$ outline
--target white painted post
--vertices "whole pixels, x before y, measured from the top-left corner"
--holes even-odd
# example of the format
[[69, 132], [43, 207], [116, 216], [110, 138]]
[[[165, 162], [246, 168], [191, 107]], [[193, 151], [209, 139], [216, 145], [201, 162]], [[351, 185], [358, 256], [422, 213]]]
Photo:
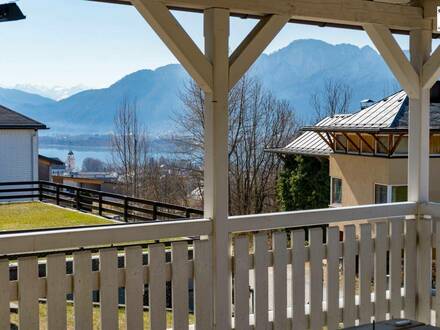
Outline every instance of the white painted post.
[[212, 93], [206, 93], [205, 112], [205, 153], [204, 186], [204, 200], [205, 218], [213, 218], [213, 248], [214, 304], [214, 329], [231, 329], [231, 272], [230, 267], [231, 245], [227, 228], [228, 214], [228, 101], [229, 79], [229, 39], [229, 11], [225, 9], [212, 8], [206, 10], [204, 14], [205, 53], [213, 68], [213, 80]]
[[[419, 98], [410, 97], [409, 124], [408, 172], [408, 200], [421, 203], [429, 201], [429, 144], [430, 122], [430, 88], [423, 88], [419, 82], [420, 86], [419, 93]], [[417, 245], [417, 277], [416, 281], [417, 291], [416, 316], [419, 321], [430, 323], [430, 310], [431, 272], [430, 261], [431, 255], [430, 250], [424, 250], [421, 239], [426, 232], [426, 225], [422, 215], [418, 214], [416, 219], [418, 236]], [[415, 70], [421, 78], [424, 64], [429, 58], [431, 51], [432, 36], [430, 30], [415, 30], [410, 32], [410, 42], [411, 62]]]

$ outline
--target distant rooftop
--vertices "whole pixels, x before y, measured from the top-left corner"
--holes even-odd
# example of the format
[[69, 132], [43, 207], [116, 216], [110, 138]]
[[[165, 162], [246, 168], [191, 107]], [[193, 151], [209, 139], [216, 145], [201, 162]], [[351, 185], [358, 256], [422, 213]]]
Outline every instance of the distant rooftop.
[[46, 125], [32, 119], [10, 109], [0, 105], [0, 129], [47, 129]]
[[[325, 156], [334, 152], [326, 141], [330, 140], [328, 135], [338, 132], [368, 133], [372, 134], [389, 133], [393, 133], [406, 134], [408, 130], [409, 104], [409, 99], [405, 91], [399, 91], [379, 101], [375, 102], [367, 100], [373, 104], [352, 114], [339, 114], [324, 119], [315, 125], [302, 128], [303, 133], [301, 134], [285, 147], [272, 150], [281, 153]], [[440, 82], [437, 82], [431, 90], [431, 96], [430, 119], [431, 131], [440, 131]], [[361, 104], [366, 103], [367, 99], [361, 102]]]

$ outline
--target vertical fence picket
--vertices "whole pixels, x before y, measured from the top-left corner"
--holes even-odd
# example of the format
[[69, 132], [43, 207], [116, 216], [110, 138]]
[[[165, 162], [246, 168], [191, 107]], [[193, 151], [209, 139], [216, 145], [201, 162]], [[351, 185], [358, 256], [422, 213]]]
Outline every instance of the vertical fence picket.
[[92, 293], [92, 263], [90, 251], [82, 251], [73, 253], [74, 263], [74, 310], [75, 330], [83, 330], [92, 329], [93, 325], [93, 316]]
[[249, 302], [249, 240], [247, 235], [241, 235], [235, 237], [234, 252], [234, 304], [235, 308], [234, 311], [235, 329], [249, 329], [249, 314], [250, 316]]
[[339, 266], [340, 254], [339, 231], [339, 227], [329, 227], [327, 233], [327, 326], [329, 330], [335, 330], [339, 328], [339, 317], [340, 313], [339, 308]]
[[292, 243], [292, 329], [299, 330], [303, 330], [307, 328], [305, 312], [305, 261], [306, 257], [305, 252], [305, 234], [304, 230], [294, 230], [291, 235]]
[[405, 318], [411, 319], [415, 319], [416, 315], [416, 272], [414, 271], [416, 268], [416, 235], [417, 231], [416, 227], [416, 223], [414, 219], [410, 219], [405, 221], [405, 239], [404, 262], [404, 275], [405, 297]]
[[164, 330], [167, 328], [166, 319], [166, 284], [165, 261], [165, 249], [163, 244], [155, 244], [149, 246], [149, 294], [150, 328], [153, 329]]
[[401, 276], [402, 272], [402, 246], [403, 222], [400, 220], [391, 220], [390, 258], [390, 315], [395, 318], [399, 318], [401, 315], [402, 306], [401, 297], [401, 286], [402, 280]]
[[20, 328], [28, 330], [39, 329], [39, 316], [38, 287], [36, 283], [38, 279], [38, 258], [33, 256], [31, 257], [23, 257], [18, 259], [18, 291], [19, 313], [19, 320]]
[[188, 302], [188, 246], [187, 242], [174, 242], [172, 245], [172, 299], [173, 321], [173, 330], [188, 330], [188, 315], [189, 311]]
[[385, 320], [386, 316], [387, 308], [386, 294], [387, 286], [387, 251], [388, 229], [388, 223], [385, 222], [375, 223], [376, 238], [375, 239], [374, 269], [375, 270], [374, 277], [374, 288], [375, 304], [374, 317], [376, 322]]
[[143, 268], [143, 260], [142, 247], [138, 246], [125, 247], [125, 283], [126, 325], [127, 329], [139, 330], [143, 329], [143, 297], [144, 291]]
[[273, 233], [273, 278], [274, 320], [274, 329], [287, 329], [287, 240], [285, 231], [278, 231]]
[[213, 328], [213, 319], [212, 312], [213, 312], [212, 299], [212, 240], [198, 240], [194, 242], [194, 288], [195, 322], [195, 330], [209, 329]]
[[371, 283], [373, 276], [373, 248], [371, 234], [371, 224], [360, 224], [360, 235], [359, 258], [359, 268], [360, 290], [360, 323], [362, 324], [371, 323], [371, 317], [373, 313], [371, 299]]
[[417, 283], [419, 287], [418, 289], [417, 302], [417, 314], [418, 318], [421, 322], [428, 323], [431, 321], [431, 312], [432, 278], [432, 220], [421, 217], [417, 220], [418, 234], [418, 251], [424, 251], [417, 256]]
[[355, 286], [356, 264], [356, 248], [355, 225], [348, 225], [344, 227], [344, 238], [343, 261], [344, 283], [344, 304], [343, 321], [344, 327], [349, 327], [355, 325], [356, 316], [355, 295]]
[[435, 314], [436, 318], [435, 320], [435, 324], [438, 328], [440, 325], [440, 235], [440, 219], [436, 219], [435, 224], [435, 228], [436, 238], [434, 248], [435, 246], [435, 291]]
[[322, 307], [323, 295], [323, 264], [322, 266], [323, 258], [323, 234], [321, 228], [314, 228], [309, 230], [310, 240], [310, 329], [315, 330], [322, 329], [324, 323]]
[[113, 247], [108, 249], [103, 249], [99, 251], [100, 277], [100, 305], [101, 327], [102, 329], [115, 330], [119, 328], [118, 321], [118, 276], [117, 278], [118, 270], [118, 261], [117, 250]]
[[65, 329], [67, 321], [66, 308], [66, 255], [61, 253], [59, 254], [47, 255], [47, 270], [46, 274], [47, 280], [47, 316], [48, 328], [49, 330], [56, 329]]
[[255, 309], [254, 313], [255, 323], [255, 330], [266, 330], [268, 326], [268, 250], [268, 237], [267, 232], [254, 233], [254, 271]]
[[6, 258], [0, 260], [0, 330], [10, 330], [10, 292], [9, 283], [10, 285], [9, 276], [9, 260]]

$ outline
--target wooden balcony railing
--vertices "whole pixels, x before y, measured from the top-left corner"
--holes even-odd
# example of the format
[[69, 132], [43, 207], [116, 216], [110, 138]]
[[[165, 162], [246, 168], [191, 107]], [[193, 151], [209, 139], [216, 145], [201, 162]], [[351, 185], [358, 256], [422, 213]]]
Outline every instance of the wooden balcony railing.
[[[333, 329], [395, 317], [417, 318], [428, 314], [433, 324], [440, 324], [440, 287], [434, 280], [439, 274], [440, 253], [432, 253], [440, 248], [440, 241], [437, 237], [440, 227], [436, 219], [440, 214], [440, 204], [397, 203], [381, 205], [233, 217], [228, 220], [228, 228], [231, 238], [230, 273], [232, 281], [231, 292], [231, 322], [234, 329]], [[100, 323], [102, 329], [118, 329], [118, 290], [125, 290], [125, 326], [130, 329], [142, 329], [144, 306], [147, 300], [150, 329], [166, 329], [167, 313], [172, 313], [173, 329], [189, 329], [193, 320], [197, 329], [212, 329], [215, 312], [213, 301], [213, 255], [229, 251], [213, 251], [212, 234], [212, 220], [186, 220], [172, 222], [137, 224], [104, 227], [7, 234], [0, 235], [0, 255], [4, 256], [0, 263], [0, 329], [9, 329], [9, 302], [18, 301], [18, 315], [21, 329], [37, 329], [39, 302], [47, 302], [48, 329], [66, 328], [66, 294], [72, 294], [76, 329], [90, 329], [92, 325], [92, 292], [100, 291]], [[167, 247], [162, 244], [149, 244], [150, 241], [187, 236], [200, 237], [192, 243], [176, 242]], [[295, 229], [308, 225], [331, 224], [327, 229], [311, 228], [306, 242], [304, 229]], [[194, 289], [194, 315], [190, 318], [190, 287]], [[10, 267], [18, 268], [18, 279], [10, 278]], [[73, 270], [66, 273], [66, 265], [73, 262]], [[424, 220], [415, 220], [420, 213], [425, 215]], [[363, 221], [355, 226], [352, 221]], [[327, 236], [323, 240], [323, 229]]]
[[86, 212], [93, 212], [102, 216], [110, 216], [115, 217], [126, 222], [139, 221], [164, 220], [187, 219], [200, 217], [204, 215], [202, 210], [161, 202], [142, 199], [111, 193], [82, 188], [43, 181], [30, 181], [28, 182], [0, 182], [0, 201], [11, 200], [28, 200], [34, 198], [41, 201], [50, 202], [61, 206], [73, 208]]

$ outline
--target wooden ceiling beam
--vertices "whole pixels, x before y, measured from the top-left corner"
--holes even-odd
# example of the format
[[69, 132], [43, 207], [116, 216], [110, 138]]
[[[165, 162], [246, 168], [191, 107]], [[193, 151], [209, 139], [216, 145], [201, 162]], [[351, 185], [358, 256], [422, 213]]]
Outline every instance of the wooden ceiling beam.
[[356, 133], [357, 135], [366, 146], [370, 149], [373, 154], [375, 154], [375, 150], [370, 144], [362, 135], [363, 134], [357, 133]]
[[417, 98], [419, 97], [419, 92], [420, 88], [419, 81], [420, 81], [419, 76], [393, 36], [387, 26], [380, 24], [365, 24], [364, 28], [370, 38], [375, 45], [396, 78], [410, 97]]
[[[210, 8], [228, 8], [232, 14], [245, 17], [263, 17], [267, 15], [288, 15], [290, 19], [307, 21], [356, 26], [361, 26], [367, 23], [383, 24], [392, 29], [407, 31], [414, 29], [427, 29], [432, 30], [433, 26], [432, 19], [424, 18], [424, 8], [417, 6], [388, 3], [365, 0], [275, 0], [268, 1], [254, 0], [148, 0], [152, 2], [160, 2], [172, 9], [184, 10], [201, 12]], [[131, 0], [91, 0], [96, 1], [114, 3], [125, 3], [129, 4]]]
[[229, 81], [230, 89], [232, 89], [235, 85], [264, 51], [270, 43], [281, 30], [289, 20], [289, 17], [284, 15], [268, 15], [260, 20], [254, 28], [237, 48], [230, 57], [230, 72]]

